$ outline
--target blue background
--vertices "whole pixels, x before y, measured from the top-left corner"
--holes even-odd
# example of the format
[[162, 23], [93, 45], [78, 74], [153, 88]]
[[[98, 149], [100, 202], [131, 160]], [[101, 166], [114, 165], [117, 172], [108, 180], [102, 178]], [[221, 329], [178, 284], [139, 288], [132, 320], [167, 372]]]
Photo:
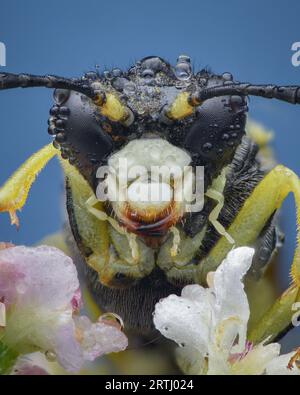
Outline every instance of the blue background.
[[[14, 72], [24, 72], [40, 74], [56, 74], [64, 76], [79, 76], [99, 65], [101, 69], [117, 66], [125, 69], [135, 61], [145, 56], [156, 54], [174, 63], [178, 55], [183, 53], [191, 56], [195, 69], [210, 66], [217, 74], [229, 70], [237, 80], [261, 83], [300, 84], [300, 69], [291, 65], [291, 44], [300, 40], [299, 18], [300, 12], [300, 0], [275, 1], [271, 0], [258, 1], [222, 0], [202, 1], [198, 0], [104, 1], [95, 0], [75, 1], [0, 0], [1, 5], [0, 24], [0, 40], [7, 46], [7, 67], [0, 70]], [[46, 89], [9, 90], [0, 94], [0, 131], [1, 135], [0, 164], [0, 185], [28, 157], [50, 141], [47, 131], [48, 112], [52, 102], [52, 92]], [[63, 181], [58, 163], [54, 160], [47, 166], [32, 189], [28, 202], [20, 215], [21, 225], [19, 232], [10, 226], [7, 214], [0, 214], [0, 239], [20, 244], [31, 244], [61, 227], [63, 216], [62, 199]], [[251, 98], [250, 115], [277, 133], [274, 145], [278, 160], [300, 174], [299, 144], [300, 140], [299, 128], [300, 108], [279, 102]], [[281, 274], [283, 287], [288, 286], [288, 272], [295, 244], [296, 231], [293, 199], [289, 198], [284, 205], [283, 223], [287, 238], [281, 257], [282, 265]], [[285, 340], [289, 348], [293, 333]]]

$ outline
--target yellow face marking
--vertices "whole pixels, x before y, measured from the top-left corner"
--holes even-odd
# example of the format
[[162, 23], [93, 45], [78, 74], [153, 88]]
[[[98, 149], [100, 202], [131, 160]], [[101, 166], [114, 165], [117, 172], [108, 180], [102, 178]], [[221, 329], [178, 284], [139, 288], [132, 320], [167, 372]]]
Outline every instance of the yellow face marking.
[[118, 95], [116, 95], [112, 93], [106, 93], [106, 98], [104, 102], [102, 98], [95, 102], [100, 108], [100, 111], [102, 115], [115, 122], [124, 122], [128, 119], [129, 115], [129, 109], [123, 104], [121, 102], [117, 96]]
[[171, 105], [168, 111], [167, 110], [167, 115], [169, 118], [177, 120], [182, 119], [191, 115], [194, 113], [195, 107], [190, 104], [188, 100], [190, 93], [188, 92], [183, 92], [178, 95], [175, 100]]

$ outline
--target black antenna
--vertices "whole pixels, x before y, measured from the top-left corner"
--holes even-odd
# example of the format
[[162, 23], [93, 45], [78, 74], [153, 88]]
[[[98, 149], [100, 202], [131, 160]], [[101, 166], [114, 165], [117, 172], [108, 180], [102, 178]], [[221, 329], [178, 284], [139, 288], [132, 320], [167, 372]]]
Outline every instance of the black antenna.
[[292, 104], [300, 104], [300, 86], [287, 86], [265, 85], [255, 85], [247, 83], [234, 83], [229, 85], [217, 86], [199, 90], [189, 96], [189, 103], [193, 106], [197, 106], [206, 100], [211, 98], [229, 95], [256, 96], [288, 102]]
[[61, 77], [51, 75], [41, 76], [25, 74], [0, 73], [0, 90], [17, 88], [42, 87], [51, 88], [66, 89], [76, 91], [85, 95], [91, 98], [91, 99], [95, 99], [96, 95], [95, 91], [88, 85], [83, 81], [79, 79], [68, 79]]

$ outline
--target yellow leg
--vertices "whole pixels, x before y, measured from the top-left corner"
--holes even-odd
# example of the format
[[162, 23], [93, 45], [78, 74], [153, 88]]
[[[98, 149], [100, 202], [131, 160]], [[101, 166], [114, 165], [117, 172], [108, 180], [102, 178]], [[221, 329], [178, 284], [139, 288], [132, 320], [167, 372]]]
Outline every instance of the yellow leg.
[[38, 174], [52, 158], [59, 152], [54, 148], [52, 144], [49, 144], [29, 158], [11, 177], [0, 190], [0, 212], [9, 212], [12, 224], [19, 226], [19, 221], [15, 211], [21, 210], [26, 202], [30, 189]]
[[[233, 237], [236, 246], [253, 245], [270, 217], [276, 210], [280, 208], [283, 202], [289, 193], [293, 193], [296, 204], [296, 217], [298, 229], [297, 244], [291, 270], [292, 283], [289, 289], [278, 299], [274, 305], [252, 332], [250, 333], [249, 338], [255, 342], [261, 341], [269, 337], [274, 338], [291, 324], [292, 317], [294, 313], [292, 309], [293, 304], [300, 300], [300, 236], [299, 232], [300, 226], [300, 181], [298, 177], [295, 173], [281, 165], [279, 165], [269, 172], [254, 190], [250, 196], [245, 202], [234, 221], [228, 229], [228, 233]], [[212, 250], [205, 260], [201, 262], [199, 277], [199, 282], [204, 282], [209, 271], [215, 270], [225, 257], [232, 247], [226, 237], [222, 237]]]
[[[300, 181], [298, 177], [295, 173], [281, 165], [279, 165], [267, 174], [250, 195], [237, 215], [234, 221], [229, 227], [227, 231], [235, 241], [236, 247], [254, 244], [268, 220], [275, 211], [280, 208], [283, 202], [289, 193], [293, 193], [295, 198], [297, 209], [297, 221], [298, 229], [300, 226]], [[201, 265], [201, 280], [205, 281], [207, 273], [215, 270], [225, 257], [232, 247], [228, 240], [223, 236], [218, 242]], [[300, 237], [298, 233], [297, 244], [291, 272], [294, 283], [300, 286]]]
[[292, 320], [295, 313], [293, 308], [294, 304], [300, 302], [300, 290], [296, 285], [292, 285], [280, 296], [274, 304], [250, 332], [248, 335], [248, 339], [252, 342], [256, 344], [263, 341], [271, 342], [275, 339], [288, 328], [292, 325]]

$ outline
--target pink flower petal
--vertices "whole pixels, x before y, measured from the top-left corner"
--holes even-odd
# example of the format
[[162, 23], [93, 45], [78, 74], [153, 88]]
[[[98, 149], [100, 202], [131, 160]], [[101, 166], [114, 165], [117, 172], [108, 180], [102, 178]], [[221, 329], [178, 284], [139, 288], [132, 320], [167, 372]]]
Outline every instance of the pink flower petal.
[[79, 312], [83, 305], [82, 297], [80, 288], [78, 288], [78, 289], [75, 293], [71, 301], [72, 308], [74, 313], [75, 313]]
[[101, 322], [92, 323], [87, 316], [83, 316], [74, 318], [80, 343], [83, 351], [84, 359], [92, 361], [99, 356], [113, 352], [119, 352], [125, 350], [128, 345], [128, 340], [124, 333], [118, 328], [112, 325]]
[[[5, 328], [5, 342], [22, 353], [27, 353], [38, 349], [44, 352], [53, 353], [60, 364], [68, 371], [77, 372], [82, 368], [85, 360], [92, 360], [101, 355], [112, 352], [116, 352], [126, 349], [128, 342], [126, 336], [122, 333], [119, 327], [103, 322], [92, 323], [87, 317], [76, 317], [82, 305], [81, 294], [76, 269], [71, 259], [58, 249], [52, 247], [42, 246], [35, 248], [20, 247], [7, 248], [0, 250], [0, 301], [7, 312], [7, 324]], [[22, 371], [30, 372], [31, 368], [26, 365]], [[38, 370], [34, 364], [32, 369]]]
[[71, 259], [61, 251], [53, 247], [43, 246], [32, 248], [21, 246], [0, 250], [0, 287], [2, 296], [8, 299], [7, 292], [10, 295], [11, 302], [20, 304], [33, 303], [37, 305], [41, 304], [48, 305], [49, 308], [58, 308], [69, 304], [79, 287], [76, 269]]
[[49, 373], [44, 369], [40, 367], [35, 365], [30, 365], [29, 363], [21, 366], [16, 370], [14, 371], [14, 375], [49, 375]]

